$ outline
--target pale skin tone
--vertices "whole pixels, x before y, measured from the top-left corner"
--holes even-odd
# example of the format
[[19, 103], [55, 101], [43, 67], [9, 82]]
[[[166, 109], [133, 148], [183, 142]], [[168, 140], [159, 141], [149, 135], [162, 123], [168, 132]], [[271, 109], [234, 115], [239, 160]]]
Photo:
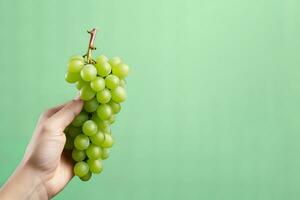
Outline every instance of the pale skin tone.
[[73, 177], [73, 163], [68, 152], [63, 151], [66, 139], [66, 137], [63, 131], [81, 111], [83, 104], [82, 100], [76, 99], [65, 104], [48, 110], [41, 115], [31, 140], [25, 152], [23, 159], [15, 171], [5, 184], [2, 187], [0, 191], [0, 200], [23, 200], [28, 199], [33, 200], [37, 199], [41, 200], [46, 199], [50, 199], [60, 192]]

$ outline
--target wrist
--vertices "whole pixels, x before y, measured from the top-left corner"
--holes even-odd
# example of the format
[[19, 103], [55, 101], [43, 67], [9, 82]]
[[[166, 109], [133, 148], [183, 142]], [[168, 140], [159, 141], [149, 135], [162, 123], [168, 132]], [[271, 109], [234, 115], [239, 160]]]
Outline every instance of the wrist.
[[45, 199], [49, 199], [47, 191], [45, 186], [42, 180], [31, 166], [27, 164], [21, 164], [15, 171], [13, 174], [2, 188], [1, 187], [0, 194], [0, 199], [6, 200], [7, 199], [41, 199], [41, 200]]

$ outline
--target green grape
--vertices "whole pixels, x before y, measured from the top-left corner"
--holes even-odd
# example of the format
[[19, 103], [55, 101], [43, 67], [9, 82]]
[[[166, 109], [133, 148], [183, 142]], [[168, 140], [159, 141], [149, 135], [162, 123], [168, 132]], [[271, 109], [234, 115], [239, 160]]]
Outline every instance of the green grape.
[[122, 62], [121, 58], [117, 57], [114, 57], [112, 58], [108, 61], [111, 66], [113, 67], [121, 63]]
[[86, 150], [86, 156], [87, 154], [88, 158], [93, 159], [100, 159], [102, 154], [102, 150], [101, 147], [97, 146], [93, 144], [91, 144]]
[[70, 60], [70, 61], [75, 60], [80, 60], [84, 62], [84, 58], [80, 55], [75, 55], [71, 57]]
[[109, 148], [113, 146], [114, 142], [114, 141], [111, 134], [103, 134], [105, 135], [104, 140], [101, 144], [101, 147], [105, 148]]
[[70, 137], [66, 137], [65, 147], [64, 148], [68, 150], [72, 150], [74, 146], [74, 139]]
[[71, 124], [73, 125], [71, 126], [78, 127], [79, 127], [83, 125], [86, 120], [87, 122], [88, 118], [88, 114], [85, 112], [83, 111], [77, 115], [74, 119]]
[[109, 127], [110, 124], [108, 120], [100, 120], [98, 124], [99, 129], [104, 130], [108, 127]]
[[68, 131], [68, 135], [73, 138], [74, 138], [78, 135], [81, 134], [81, 128], [79, 127], [70, 126]]
[[84, 66], [84, 62], [83, 60], [73, 59], [72, 61], [71, 59], [68, 65], [68, 71], [72, 73], [79, 73], [83, 67]]
[[91, 120], [92, 120], [98, 125], [101, 120], [98, 116], [97, 113], [93, 113], [93, 116], [92, 114]]
[[99, 129], [103, 129], [110, 125], [108, 121], [106, 120], [102, 120], [98, 117], [97, 113], [94, 113], [92, 116], [91, 120], [93, 120], [97, 125]]
[[90, 120], [87, 120], [83, 125], [82, 130], [85, 135], [90, 136], [91, 136], [97, 133], [98, 130], [97, 125], [94, 121]]
[[114, 89], [118, 86], [120, 81], [118, 77], [114, 75], [108, 75], [105, 79], [105, 83], [106, 87], [110, 89]]
[[84, 110], [90, 113], [94, 112], [96, 111], [98, 106], [98, 102], [96, 98], [94, 98], [88, 101], [84, 102]]
[[105, 87], [105, 81], [102, 77], [98, 77], [90, 83], [91, 88], [96, 92], [98, 92], [104, 89]]
[[89, 136], [87, 136], [83, 134], [80, 134], [76, 136], [74, 140], [74, 146], [79, 150], [83, 150], [87, 149], [90, 143], [90, 141], [88, 137]]
[[112, 109], [113, 114], [115, 114], [119, 113], [121, 109], [121, 105], [120, 104], [113, 101], [110, 101], [108, 104], [108, 106], [109, 104]]
[[86, 64], [88, 65], [85, 65], [82, 69], [80, 73], [81, 77], [84, 81], [91, 81], [95, 79], [97, 74], [97, 71], [94, 65], [90, 64]]
[[79, 90], [84, 86], [89, 84], [89, 82], [83, 81], [80, 77], [76, 84], [76, 88]]
[[119, 86], [120, 87], [118, 87], [111, 91], [112, 99], [114, 101], [118, 103], [125, 101], [127, 94], [126, 96], [126, 92], [125, 89]]
[[112, 69], [112, 73], [122, 79], [123, 78], [124, 78], [128, 75], [129, 71], [129, 69], [128, 65], [124, 64], [125, 63], [121, 63], [117, 65], [113, 65]]
[[96, 93], [91, 89], [89, 85], [84, 85], [80, 90], [80, 96], [82, 100], [86, 101], [90, 100], [94, 97]]
[[97, 114], [98, 116], [101, 120], [105, 120], [109, 118], [111, 116], [112, 112], [112, 110], [110, 106], [106, 104], [100, 104], [102, 105], [98, 106], [97, 110]]
[[75, 148], [74, 150], [73, 148], [72, 155], [73, 160], [78, 162], [82, 161], [86, 158], [86, 154], [85, 151], [81, 150], [79, 150]]
[[81, 177], [79, 177], [82, 181], [86, 181], [90, 180], [91, 176], [92, 178], [92, 173], [89, 171], [85, 176]]
[[65, 75], [65, 80], [69, 83], [73, 83], [77, 82], [80, 78], [80, 74], [79, 73], [75, 73], [67, 72]]
[[108, 58], [107, 57], [103, 55], [98, 55], [100, 56], [97, 56], [95, 60], [96, 62], [97, 63], [108, 62]]
[[100, 130], [104, 133], [107, 134], [111, 134], [111, 130], [110, 126], [108, 126]]
[[98, 131], [95, 135], [91, 136], [90, 137], [91, 142], [96, 145], [100, 146], [101, 144], [104, 140], [104, 133], [100, 131]]
[[119, 85], [124, 88], [125, 88], [126, 84], [126, 81], [124, 79], [120, 79], [120, 81]]
[[97, 93], [96, 98], [97, 96], [97, 101], [102, 104], [108, 103], [110, 101], [111, 97], [111, 92], [107, 89], [105, 87], [105, 89]]
[[102, 77], [105, 77], [111, 73], [111, 67], [109, 63], [107, 62], [99, 62], [95, 64], [95, 65], [97, 69], [97, 74]]
[[88, 174], [89, 170], [89, 166], [86, 162], [82, 161], [78, 162], [77, 162], [74, 167], [74, 174], [79, 177], [82, 177]]
[[113, 124], [115, 121], [115, 115], [111, 115], [108, 119], [107, 121], [111, 124]]
[[102, 169], [103, 171], [102, 164], [102, 163], [100, 159], [98, 160], [88, 159], [87, 161], [89, 168], [92, 173], [96, 173], [97, 174], [101, 173]]
[[102, 154], [101, 159], [104, 160], [108, 158], [109, 156], [109, 149], [105, 148], [102, 148]]

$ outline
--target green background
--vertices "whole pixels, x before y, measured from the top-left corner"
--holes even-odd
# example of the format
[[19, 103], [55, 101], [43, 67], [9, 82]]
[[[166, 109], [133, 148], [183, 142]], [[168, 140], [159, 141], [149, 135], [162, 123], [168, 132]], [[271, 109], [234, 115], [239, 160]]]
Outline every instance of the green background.
[[64, 82], [67, 60], [72, 54], [85, 53], [89, 37], [85, 30], [95, 27], [101, 29], [96, 39], [97, 53], [103, 53], [109, 56], [119, 55], [132, 67], [128, 83], [128, 97], [113, 129], [116, 140], [111, 156], [105, 163], [103, 174], [84, 184], [76, 178], [54, 199], [120, 199], [141, 200], [153, 199], [262, 200], [287, 200], [300, 199], [300, 83], [300, 38], [300, 2], [296, 0], [155, 0], [148, 1], [136, 0], [119, 1], [115, 0], [101, 1], [91, 0], [77, 1], [53, 0], [49, 1], [27, 0], [0, 0], [0, 84], [1, 88], [0, 121], [0, 185], [5, 182], [20, 160], [33, 131], [38, 117], [43, 110], [73, 98], [76, 92], [75, 88]]

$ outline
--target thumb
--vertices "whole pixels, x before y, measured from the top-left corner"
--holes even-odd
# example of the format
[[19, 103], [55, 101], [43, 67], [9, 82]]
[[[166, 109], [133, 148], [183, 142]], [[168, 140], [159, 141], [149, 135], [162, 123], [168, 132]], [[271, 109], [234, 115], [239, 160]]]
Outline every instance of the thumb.
[[77, 100], [73, 100], [68, 103], [53, 115], [48, 119], [49, 124], [48, 124], [52, 130], [58, 130], [63, 131], [73, 120], [80, 112], [82, 109], [83, 105], [83, 101], [79, 99], [75, 99]]

